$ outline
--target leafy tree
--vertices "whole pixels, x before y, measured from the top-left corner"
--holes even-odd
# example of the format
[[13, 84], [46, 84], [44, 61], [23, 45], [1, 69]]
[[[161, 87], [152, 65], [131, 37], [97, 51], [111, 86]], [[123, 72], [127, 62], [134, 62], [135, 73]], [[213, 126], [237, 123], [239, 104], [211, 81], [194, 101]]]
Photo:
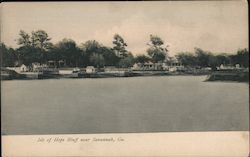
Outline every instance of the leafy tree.
[[150, 58], [148, 56], [144, 55], [138, 55], [137, 57], [136, 55], [135, 61], [136, 63], [140, 63], [144, 65], [145, 63], [150, 61]]
[[23, 46], [30, 46], [31, 45], [30, 36], [29, 34], [22, 30], [20, 30], [19, 35], [20, 36], [17, 40], [17, 44]]
[[231, 63], [230, 57], [226, 54], [222, 54], [224, 53], [216, 55], [217, 61], [217, 66], [220, 66], [222, 64], [227, 65]]
[[22, 62], [26, 64], [31, 64], [30, 62], [36, 61], [41, 62], [46, 62], [47, 60], [47, 51], [52, 47], [52, 43], [48, 41], [50, 41], [51, 40], [46, 32], [42, 30], [33, 31], [31, 34], [31, 36], [27, 33], [25, 31], [21, 30], [19, 34], [19, 38], [17, 40], [17, 44], [21, 46], [17, 49], [17, 50], [19, 62]]
[[105, 61], [103, 55], [102, 54], [94, 53], [90, 56], [90, 61], [91, 65], [92, 65], [98, 68], [103, 67], [105, 65]]
[[50, 42], [51, 38], [49, 38], [48, 34], [43, 30], [39, 30], [35, 31], [32, 31], [31, 41], [32, 45], [33, 46], [37, 47], [44, 51], [45, 51], [51, 48], [52, 47], [52, 43]]
[[56, 44], [54, 47], [53, 46], [49, 52], [48, 50], [47, 56], [48, 62], [50, 60], [58, 62], [59, 61], [63, 60], [62, 55], [59, 48], [58, 48]]
[[86, 41], [83, 45], [82, 43], [82, 48], [85, 53], [86, 51], [86, 53], [91, 55], [93, 52], [100, 53], [101, 53], [100, 49], [102, 46], [100, 43], [95, 40], [90, 40]]
[[115, 66], [117, 65], [119, 61], [119, 57], [117, 56], [116, 55], [114, 51], [110, 48], [104, 46], [100, 48], [103, 55], [105, 61], [105, 65], [108, 66]]
[[16, 58], [15, 50], [12, 48], [5, 47], [7, 46], [3, 43], [0, 43], [0, 51], [1, 61], [0, 65], [4, 67], [10, 66], [14, 66], [16, 61], [17, 61], [17, 56]]
[[150, 35], [150, 41], [153, 46], [157, 47], [158, 46], [159, 47], [163, 45], [164, 43], [164, 41], [159, 37], [155, 35]]
[[41, 55], [36, 47], [32, 45], [31, 38], [29, 34], [22, 30], [20, 30], [19, 34], [19, 38], [17, 40], [17, 44], [21, 46], [16, 50], [16, 55], [18, 59], [18, 63], [19, 65], [23, 64], [27, 65], [31, 65], [32, 62], [40, 61], [41, 57]]
[[98, 42], [95, 40], [89, 40], [87, 41], [81, 45], [81, 54], [83, 57], [83, 65], [86, 66], [90, 64], [91, 64], [90, 57], [95, 53], [100, 54], [102, 53], [101, 49], [102, 45]]
[[192, 53], [187, 52], [184, 52], [177, 54], [176, 57], [179, 62], [185, 66], [193, 66], [197, 65], [196, 59], [196, 55], [195, 57]]
[[128, 51], [126, 49], [127, 45], [123, 38], [118, 34], [116, 34], [115, 33], [113, 42], [114, 46], [113, 49], [115, 53], [116, 53], [118, 57], [123, 58], [127, 57], [128, 55]]
[[68, 66], [78, 66], [81, 61], [81, 54], [80, 50], [77, 46], [74, 40], [70, 39], [68, 39], [64, 38], [63, 40], [57, 43], [54, 49], [54, 51], [50, 52], [53, 54], [51, 54], [54, 58], [56, 60], [64, 60]]
[[150, 35], [150, 43], [148, 45], [151, 47], [147, 49], [148, 56], [149, 55], [154, 63], [161, 62], [162, 62], [166, 59], [168, 50], [166, 49], [168, 48], [163, 48], [164, 43], [162, 39], [159, 37], [154, 35]]
[[208, 66], [212, 68], [214, 70], [216, 70], [216, 68], [218, 65], [218, 58], [214, 55], [211, 53], [209, 53], [208, 62]]
[[163, 62], [165, 60], [166, 56], [165, 54], [161, 49], [157, 48], [149, 48], [147, 51], [148, 54], [151, 58], [154, 63]]
[[199, 48], [195, 48], [195, 52], [197, 60], [198, 67], [199, 66], [204, 67], [208, 67], [209, 65], [209, 59], [211, 55], [211, 53], [209, 52], [207, 52]]
[[[90, 64], [102, 67], [101, 66], [105, 65], [109, 66], [113, 66], [117, 65], [120, 59], [119, 58], [111, 48], [104, 46], [98, 42], [94, 40], [90, 40], [82, 44], [82, 56], [84, 56], [84, 59], [85, 65], [89, 65]], [[97, 63], [97, 61], [99, 61], [102, 63]], [[103, 56], [104, 62], [102, 59]], [[93, 62], [94, 61], [96, 62]]]
[[16, 50], [17, 54], [18, 60], [19, 65], [23, 64], [27, 65], [31, 65], [34, 62], [40, 62], [41, 58], [41, 54], [38, 49], [30, 46], [23, 46], [25, 47], [20, 47]]
[[133, 66], [134, 62], [134, 58], [132, 54], [133, 53], [128, 53], [128, 55], [120, 60], [119, 63], [119, 67], [124, 68], [128, 68]]
[[32, 31], [31, 39], [30, 43], [31, 41], [31, 46], [36, 48], [36, 50], [40, 52], [37, 53], [40, 53], [41, 57], [41, 62], [42, 62], [46, 63], [48, 55], [47, 53], [49, 49], [51, 49], [53, 45], [52, 45], [51, 41], [50, 43], [51, 38], [49, 38], [48, 34], [43, 30], [38, 30], [36, 31]]
[[244, 49], [240, 49], [236, 52], [238, 53], [233, 57], [233, 62], [236, 64], [240, 64], [240, 66], [245, 67], [249, 67], [249, 52], [246, 48]]

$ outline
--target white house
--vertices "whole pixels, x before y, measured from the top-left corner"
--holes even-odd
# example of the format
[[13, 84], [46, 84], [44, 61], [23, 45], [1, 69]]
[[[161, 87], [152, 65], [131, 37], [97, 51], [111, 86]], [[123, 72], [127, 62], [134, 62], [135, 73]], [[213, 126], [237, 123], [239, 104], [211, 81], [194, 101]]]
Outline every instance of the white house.
[[29, 71], [29, 69], [26, 65], [22, 64], [20, 67], [20, 72], [25, 72]]
[[86, 73], [95, 73], [96, 71], [94, 67], [95, 66], [87, 66], [86, 69]]
[[231, 69], [236, 69], [237, 67], [230, 65], [226, 65], [222, 64], [218, 67], [216, 68], [219, 70], [231, 70], [229, 69], [233, 70]]
[[166, 62], [163, 66], [163, 69], [168, 71], [173, 72], [180, 70], [181, 71], [185, 69], [185, 68], [181, 63], [177, 61], [173, 61], [173, 62], [166, 64]]
[[31, 68], [30, 67], [23, 64], [21, 66], [17, 67], [6, 67], [6, 69], [13, 70], [18, 73], [27, 72], [31, 70]]

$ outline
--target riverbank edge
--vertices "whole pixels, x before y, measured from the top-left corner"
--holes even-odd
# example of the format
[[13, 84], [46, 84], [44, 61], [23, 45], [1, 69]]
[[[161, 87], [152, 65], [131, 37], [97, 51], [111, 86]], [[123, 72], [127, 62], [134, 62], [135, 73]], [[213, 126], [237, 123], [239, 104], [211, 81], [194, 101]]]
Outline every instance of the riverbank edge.
[[241, 71], [231, 72], [225, 72], [215, 71], [211, 73], [208, 77], [206, 81], [212, 82], [217, 81], [223, 81], [232, 82], [230, 81], [237, 82], [248, 82], [249, 84], [249, 71], [244, 71], [246, 72]]
[[1, 77], [1, 80], [27, 80], [46, 79], [68, 79], [66, 78], [75, 79], [94, 78], [110, 78], [129, 77], [143, 77], [162, 76], [200, 76], [204, 75], [205, 76], [210, 74], [208, 73], [190, 73], [176, 72], [156, 71], [133, 71], [133, 72], [113, 73], [104, 72], [88, 73], [77, 73], [79, 74], [74, 73], [65, 75], [66, 74], [47, 74], [45, 75], [41, 73], [36, 73], [31, 74], [29, 73], [25, 74], [13, 73], [12, 71], [10, 75], [5, 77]]
[[190, 73], [184, 72], [180, 72], [158, 71], [131, 71], [115, 72], [111, 73], [109, 72], [81, 73], [62, 74], [56, 73], [58, 74], [54, 74], [32, 73], [22, 73], [24, 74], [17, 73], [13, 71], [7, 71], [7, 75], [2, 75], [1, 73], [1, 80], [26, 80], [47, 79], [62, 79], [67, 78], [74, 79], [95, 78], [107, 78], [128, 77], [137, 77], [168, 76], [207, 76], [206, 80], [205, 81], [213, 82], [214, 81], [224, 81], [249, 82], [249, 71], [221, 71], [203, 72], [193, 73], [195, 72]]

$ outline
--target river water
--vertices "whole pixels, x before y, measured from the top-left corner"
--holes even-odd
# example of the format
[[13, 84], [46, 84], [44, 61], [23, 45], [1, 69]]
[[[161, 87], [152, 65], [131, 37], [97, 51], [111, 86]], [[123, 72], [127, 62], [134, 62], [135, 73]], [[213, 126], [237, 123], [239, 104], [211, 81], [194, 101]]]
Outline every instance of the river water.
[[249, 83], [223, 82], [204, 82], [206, 76], [160, 76], [158, 77], [141, 77], [119, 78], [91, 79], [58, 79], [36, 80], [11, 80], [2, 82], [2, 134], [57, 134], [110, 133], [144, 132], [195, 131], [247, 131], [249, 127]]

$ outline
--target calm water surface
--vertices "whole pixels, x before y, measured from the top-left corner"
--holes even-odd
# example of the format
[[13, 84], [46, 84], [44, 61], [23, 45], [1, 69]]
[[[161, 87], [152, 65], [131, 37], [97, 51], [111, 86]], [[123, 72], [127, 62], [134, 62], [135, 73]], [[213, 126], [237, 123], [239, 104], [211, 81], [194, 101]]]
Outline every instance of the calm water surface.
[[223, 130], [232, 131], [247, 131], [249, 126], [249, 84], [245, 83], [221, 82], [204, 82], [206, 77], [202, 76], [172, 76], [166, 77], [142, 77], [120, 78], [92, 79], [78, 79], [20, 80], [2, 81], [2, 134], [34, 134], [99, 133], [145, 132], [187, 131], [219, 131]]

